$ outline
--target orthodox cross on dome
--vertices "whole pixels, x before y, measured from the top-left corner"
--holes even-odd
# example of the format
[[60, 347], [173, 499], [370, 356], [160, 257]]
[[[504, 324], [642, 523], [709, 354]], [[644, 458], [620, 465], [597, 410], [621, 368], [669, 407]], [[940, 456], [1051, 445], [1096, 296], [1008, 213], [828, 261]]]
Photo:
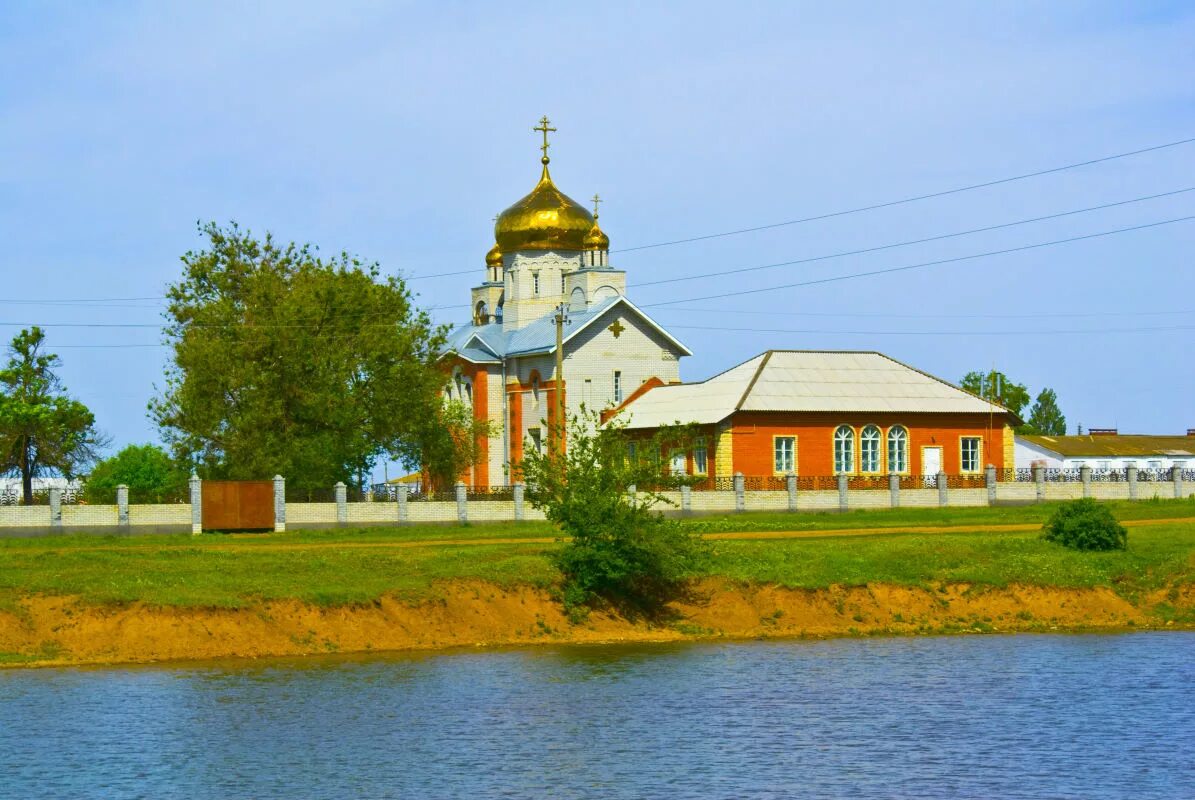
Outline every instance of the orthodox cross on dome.
[[599, 195], [596, 192], [592, 199], [593, 205], [593, 214], [595, 221], [598, 217], [598, 209], [599, 205], [602, 201]]
[[556, 128], [550, 126], [550, 121], [545, 114], [541, 119], [539, 125], [533, 128], [533, 131], [542, 132], [543, 138], [543, 143], [540, 148], [543, 153], [542, 161], [545, 165], [549, 162], [548, 149], [550, 146], [548, 139], [548, 132], [556, 132]]
[[620, 320], [616, 319], [613, 324], [608, 327], [615, 339], [618, 338], [620, 335], [626, 328], [622, 325]]

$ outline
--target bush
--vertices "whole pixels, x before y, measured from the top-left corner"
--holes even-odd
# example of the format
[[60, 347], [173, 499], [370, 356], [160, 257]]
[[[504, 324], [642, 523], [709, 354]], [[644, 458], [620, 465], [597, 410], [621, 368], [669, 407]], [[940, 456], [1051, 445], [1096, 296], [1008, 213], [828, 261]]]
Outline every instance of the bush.
[[89, 503], [116, 503], [116, 486], [123, 484], [129, 486], [129, 503], [148, 503], [177, 502], [186, 497], [188, 476], [186, 470], [176, 462], [161, 448], [151, 444], [141, 446], [129, 445], [113, 456], [98, 463], [88, 477], [84, 485], [84, 495]]
[[[631, 615], [657, 613], [699, 571], [708, 553], [704, 542], [652, 509], [653, 504], [667, 501], [659, 490], [683, 483], [687, 478], [667, 474], [659, 459], [629, 457], [625, 422], [617, 418], [602, 426], [592, 412], [570, 421], [565, 455], [551, 448], [542, 453], [530, 447], [521, 468], [528, 487], [528, 501], [572, 539], [553, 558], [563, 576], [562, 599], [570, 618], [578, 621], [592, 606], [605, 602]], [[650, 453], [668, 452], [688, 445], [689, 430], [668, 426], [649, 442], [638, 442], [640, 451]], [[640, 492], [633, 501], [626, 489], [634, 484]]]
[[1117, 522], [1110, 509], [1089, 498], [1085, 498], [1062, 505], [1043, 527], [1043, 538], [1075, 550], [1096, 551], [1125, 550], [1127, 545], [1127, 530]]

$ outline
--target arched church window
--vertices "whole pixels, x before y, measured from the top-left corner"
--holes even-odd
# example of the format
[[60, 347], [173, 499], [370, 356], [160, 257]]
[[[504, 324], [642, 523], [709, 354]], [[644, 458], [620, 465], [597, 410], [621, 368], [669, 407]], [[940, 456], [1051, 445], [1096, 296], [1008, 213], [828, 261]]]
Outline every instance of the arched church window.
[[895, 474], [906, 473], [908, 469], [908, 431], [902, 426], [895, 426], [888, 431], [888, 472]]
[[860, 462], [860, 471], [866, 473], [876, 473], [880, 472], [881, 431], [876, 425], [869, 425], [864, 427], [861, 433]]
[[533, 272], [532, 275], [533, 291], [533, 295], [538, 296], [540, 293], [540, 276], [538, 272]]
[[484, 301], [479, 301], [476, 307], [475, 323], [479, 325], [487, 324], [489, 315], [487, 305]]
[[850, 426], [842, 425], [835, 430], [833, 443], [834, 449], [834, 474], [850, 473], [854, 471], [854, 456], [855, 434]]

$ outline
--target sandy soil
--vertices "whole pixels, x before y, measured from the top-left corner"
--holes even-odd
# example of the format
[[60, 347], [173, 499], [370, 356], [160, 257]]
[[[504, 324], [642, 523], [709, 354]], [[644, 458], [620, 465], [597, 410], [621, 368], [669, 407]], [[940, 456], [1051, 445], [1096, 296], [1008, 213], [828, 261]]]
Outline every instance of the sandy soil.
[[572, 626], [546, 592], [530, 588], [506, 590], [478, 582], [455, 582], [438, 587], [437, 598], [414, 605], [390, 597], [361, 607], [316, 608], [295, 601], [271, 602], [234, 610], [85, 605], [63, 597], [28, 597], [14, 610], [0, 612], [0, 653], [6, 666], [121, 663], [237, 657], [258, 657], [544, 643], [638, 642], [722, 638], [811, 637], [1060, 630], [1112, 630], [1165, 627], [1158, 606], [1189, 613], [1195, 608], [1195, 586], [1184, 586], [1130, 602], [1107, 588], [1069, 589], [1022, 586], [998, 588], [951, 585], [931, 589], [888, 585], [798, 591], [771, 586], [746, 587], [712, 579], [697, 586], [692, 597], [673, 605], [671, 619], [634, 622], [612, 614], [595, 613], [583, 624]]

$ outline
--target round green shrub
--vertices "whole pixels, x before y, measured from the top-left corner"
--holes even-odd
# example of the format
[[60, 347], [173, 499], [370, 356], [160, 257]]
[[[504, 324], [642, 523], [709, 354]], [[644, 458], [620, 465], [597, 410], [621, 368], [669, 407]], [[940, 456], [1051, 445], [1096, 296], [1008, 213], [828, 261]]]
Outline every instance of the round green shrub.
[[1127, 545], [1127, 531], [1115, 518], [1110, 509], [1089, 498], [1085, 498], [1062, 505], [1043, 527], [1043, 538], [1075, 550], [1096, 551], [1125, 550]]

